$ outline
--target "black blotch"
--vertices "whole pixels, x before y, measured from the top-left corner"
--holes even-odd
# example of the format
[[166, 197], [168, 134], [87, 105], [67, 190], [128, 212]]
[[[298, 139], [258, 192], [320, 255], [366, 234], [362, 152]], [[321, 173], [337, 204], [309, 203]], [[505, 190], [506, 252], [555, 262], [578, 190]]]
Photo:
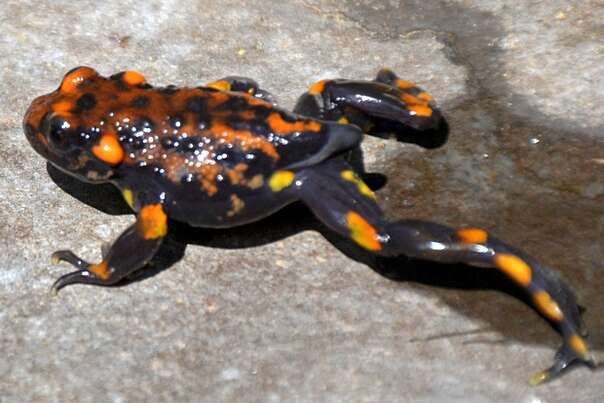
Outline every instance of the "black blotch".
[[236, 111], [250, 108], [250, 106], [248, 102], [244, 97], [240, 96], [231, 96], [227, 101], [220, 105], [221, 108], [224, 109], [232, 110]]
[[185, 124], [185, 119], [181, 116], [173, 116], [168, 119], [169, 126], [175, 129], [179, 129], [183, 127]]
[[156, 90], [160, 93], [166, 95], [171, 95], [178, 91], [178, 88], [174, 85], [167, 85], [169, 86], [159, 88]]
[[91, 93], [84, 93], [76, 102], [76, 110], [77, 112], [86, 111], [92, 109], [96, 106], [96, 100], [95, 96]]
[[199, 96], [193, 96], [189, 98], [188, 98], [186, 102], [185, 107], [186, 111], [195, 113], [199, 113], [205, 111], [206, 109], [206, 103], [203, 97]]
[[131, 102], [131, 106], [135, 108], [145, 108], [149, 105], [150, 101], [148, 97], [146, 96], [136, 96]]
[[146, 83], [143, 83], [138, 85], [138, 88], [143, 89], [151, 89], [154, 87], [150, 84]]

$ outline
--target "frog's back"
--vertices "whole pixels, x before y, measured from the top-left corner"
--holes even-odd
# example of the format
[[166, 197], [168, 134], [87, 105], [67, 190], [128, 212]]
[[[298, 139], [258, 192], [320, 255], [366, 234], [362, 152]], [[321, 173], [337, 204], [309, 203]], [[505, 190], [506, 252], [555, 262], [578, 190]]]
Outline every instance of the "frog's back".
[[139, 173], [143, 171], [157, 175], [176, 185], [194, 184], [208, 196], [218, 195], [222, 182], [237, 186], [244, 185], [253, 189], [276, 170], [297, 168], [317, 163], [337, 152], [357, 145], [361, 138], [359, 130], [352, 126], [304, 118], [282, 110], [267, 102], [244, 93], [221, 91], [206, 87], [182, 88], [173, 87], [152, 87], [134, 73], [124, 72], [107, 78], [100, 76], [89, 79], [85, 85], [79, 87], [75, 103], [81, 127], [89, 133], [114, 131], [125, 154], [118, 172], [134, 168]]

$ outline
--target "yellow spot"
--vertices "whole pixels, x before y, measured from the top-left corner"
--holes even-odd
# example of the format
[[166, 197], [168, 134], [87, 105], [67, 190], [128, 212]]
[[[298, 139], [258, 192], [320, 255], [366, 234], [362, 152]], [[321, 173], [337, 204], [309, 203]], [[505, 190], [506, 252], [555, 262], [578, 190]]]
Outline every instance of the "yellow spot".
[[569, 345], [572, 349], [579, 357], [583, 359], [587, 359], [587, 347], [585, 343], [581, 337], [575, 334], [571, 336], [568, 340]]
[[417, 99], [418, 98], [424, 101], [428, 102], [432, 100], [433, 98], [431, 95], [426, 92], [421, 92], [417, 95]]
[[122, 191], [122, 195], [124, 199], [131, 209], [132, 207], [133, 209], [134, 202], [133, 198], [133, 194], [131, 190], [129, 189], [125, 189]]
[[310, 86], [308, 93], [311, 95], [317, 95], [323, 92], [325, 85], [327, 82], [327, 80], [321, 80], [317, 82]]
[[133, 86], [137, 85], [142, 84], [146, 81], [144, 76], [140, 73], [135, 71], [125, 71], [122, 76], [122, 80], [127, 84]]
[[103, 134], [99, 140], [98, 144], [92, 147], [92, 152], [98, 159], [111, 165], [117, 165], [123, 160], [124, 156], [124, 152], [118, 140], [116, 135], [113, 133], [107, 133]]
[[89, 67], [80, 67], [65, 76], [62, 82], [60, 87], [60, 91], [66, 93], [75, 92], [78, 86], [91, 77], [98, 75], [98, 73], [93, 69]]
[[137, 220], [137, 229], [142, 238], [146, 240], [154, 239], [165, 236], [167, 232], [167, 217], [164, 212], [161, 204], [151, 204], [143, 207], [140, 211]]
[[497, 267], [519, 284], [523, 286], [528, 286], [531, 281], [532, 275], [530, 267], [521, 259], [514, 255], [501, 253], [503, 254], [496, 254], [494, 259]]
[[359, 192], [365, 196], [375, 199], [376, 198], [375, 194], [356, 174], [351, 170], [345, 170], [340, 173], [342, 178], [355, 184], [358, 188]]
[[457, 231], [457, 235], [462, 243], [473, 244], [482, 244], [486, 243], [488, 236], [485, 230], [474, 228], [469, 228], [467, 229], [461, 229]]
[[248, 181], [247, 186], [252, 189], [257, 189], [261, 187], [264, 183], [264, 179], [262, 175], [258, 174], [257, 174]]
[[281, 170], [283, 171], [278, 171], [274, 173], [271, 177], [268, 182], [270, 189], [274, 192], [278, 192], [289, 186], [293, 181], [295, 174], [290, 171]]
[[421, 105], [411, 105], [407, 108], [414, 114], [418, 116], [425, 117], [429, 117], [431, 116], [433, 112], [431, 108], [427, 106]]
[[545, 291], [537, 291], [533, 296], [533, 300], [535, 304], [542, 313], [549, 319], [555, 321], [561, 321], [563, 318], [563, 314], [556, 302], [552, 300], [550, 294]]
[[415, 88], [416, 86], [415, 84], [409, 81], [401, 79], [396, 79], [395, 82], [396, 87], [400, 89], [406, 89]]
[[228, 81], [222, 80], [218, 80], [220, 81], [216, 81], [206, 84], [206, 87], [211, 88], [218, 90], [225, 91], [230, 91], [231, 87], [230, 83]]
[[381, 249], [381, 245], [378, 239], [378, 234], [374, 227], [370, 225], [367, 221], [355, 212], [349, 211], [346, 216], [347, 225], [350, 231], [351, 238], [358, 244], [364, 248], [373, 251], [378, 251]]
[[111, 273], [108, 269], [108, 265], [106, 261], [102, 261], [101, 263], [96, 264], [92, 264], [88, 267], [88, 271], [92, 272], [96, 277], [102, 280], [106, 280], [110, 278], [111, 277]]
[[231, 217], [237, 214], [245, 207], [245, 204], [237, 195], [233, 194], [230, 196], [232, 208], [231, 210], [227, 212], [227, 216]]
[[348, 124], [349, 122], [349, 120], [345, 117], [347, 116], [344, 116], [340, 117], [337, 121], [338, 123], [343, 124]]

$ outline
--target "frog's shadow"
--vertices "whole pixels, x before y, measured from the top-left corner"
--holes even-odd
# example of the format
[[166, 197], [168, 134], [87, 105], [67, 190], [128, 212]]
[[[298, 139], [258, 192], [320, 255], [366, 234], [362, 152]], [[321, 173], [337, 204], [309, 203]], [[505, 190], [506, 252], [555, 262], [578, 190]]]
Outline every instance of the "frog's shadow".
[[[115, 286], [122, 286], [147, 279], [170, 267], [183, 258], [187, 244], [191, 244], [222, 249], [238, 249], [255, 247], [269, 244], [307, 230], [317, 231], [334, 246], [348, 257], [358, 262], [366, 264], [377, 273], [389, 279], [399, 282], [412, 282], [449, 289], [478, 290], [493, 290], [505, 293], [523, 301], [530, 306], [530, 301], [516, 286], [498, 271], [492, 270], [481, 270], [462, 264], [445, 264], [403, 257], [389, 258], [376, 256], [359, 247], [351, 241], [332, 232], [316, 219], [302, 203], [295, 203], [258, 222], [227, 229], [209, 229], [192, 227], [186, 224], [172, 221], [169, 223], [170, 231], [150, 265], [138, 271]], [[48, 164], [47, 169], [53, 181], [62, 189], [80, 201], [111, 215], [123, 215], [132, 213], [115, 187], [111, 185], [95, 185], [82, 182], [62, 172]], [[479, 331], [490, 332], [495, 331], [504, 335], [507, 341], [510, 337], [529, 343], [535, 341], [528, 332], [510, 334], [506, 319], [499, 317], [495, 311], [496, 307], [486, 312], [472, 308], [468, 300], [461, 298], [446, 298], [446, 304], [470, 317], [479, 316], [490, 325]], [[373, 187], [381, 187], [385, 182], [380, 179], [381, 174], [373, 174], [376, 181]], [[543, 340], [548, 343], [552, 340]]]

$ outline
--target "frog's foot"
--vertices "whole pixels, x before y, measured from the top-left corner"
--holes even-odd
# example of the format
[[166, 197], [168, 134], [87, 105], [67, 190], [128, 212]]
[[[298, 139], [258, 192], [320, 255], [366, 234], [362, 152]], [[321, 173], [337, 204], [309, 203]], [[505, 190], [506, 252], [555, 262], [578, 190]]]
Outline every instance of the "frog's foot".
[[251, 78], [236, 76], [228, 76], [204, 85], [207, 87], [223, 91], [241, 92], [266, 101], [276, 106], [276, 102], [274, 96], [269, 92], [260, 88], [257, 82]]
[[[414, 84], [400, 79], [388, 70], [381, 70], [375, 81], [355, 81], [342, 79], [322, 80], [312, 85], [307, 92], [300, 97], [294, 110], [296, 113], [320, 119], [356, 124], [368, 134], [383, 137], [396, 136], [412, 133], [416, 135], [420, 132], [425, 133], [424, 137], [431, 136], [430, 131], [446, 130], [446, 124], [439, 110], [429, 94]], [[402, 141], [410, 140], [398, 138]]]
[[532, 306], [559, 330], [564, 344], [557, 354], [552, 367], [532, 377], [530, 383], [535, 384], [557, 377], [572, 364], [583, 364], [591, 368], [596, 367], [581, 333], [583, 328], [575, 295], [567, 284], [552, 271], [521, 250], [505, 243], [483, 230], [476, 228], [453, 228], [432, 222], [417, 220], [388, 221], [375, 201], [375, 195], [343, 159], [331, 159], [320, 164], [300, 170], [290, 179], [288, 187], [279, 191], [292, 193], [306, 204], [325, 225], [341, 235], [348, 238], [369, 252], [382, 256], [405, 256], [445, 263], [463, 263], [478, 267], [482, 270], [497, 270], [509, 278], [529, 296]]
[[53, 263], [66, 262], [77, 268], [78, 270], [62, 276], [51, 286], [51, 291], [55, 294], [62, 288], [68, 285], [77, 284], [109, 285], [114, 284], [147, 264], [155, 254], [167, 232], [167, 218], [160, 204], [150, 204], [142, 207], [137, 215], [137, 222], [126, 229], [103, 255], [102, 261], [96, 264], [90, 263], [80, 258], [71, 251], [65, 250], [54, 252], [52, 256]]

